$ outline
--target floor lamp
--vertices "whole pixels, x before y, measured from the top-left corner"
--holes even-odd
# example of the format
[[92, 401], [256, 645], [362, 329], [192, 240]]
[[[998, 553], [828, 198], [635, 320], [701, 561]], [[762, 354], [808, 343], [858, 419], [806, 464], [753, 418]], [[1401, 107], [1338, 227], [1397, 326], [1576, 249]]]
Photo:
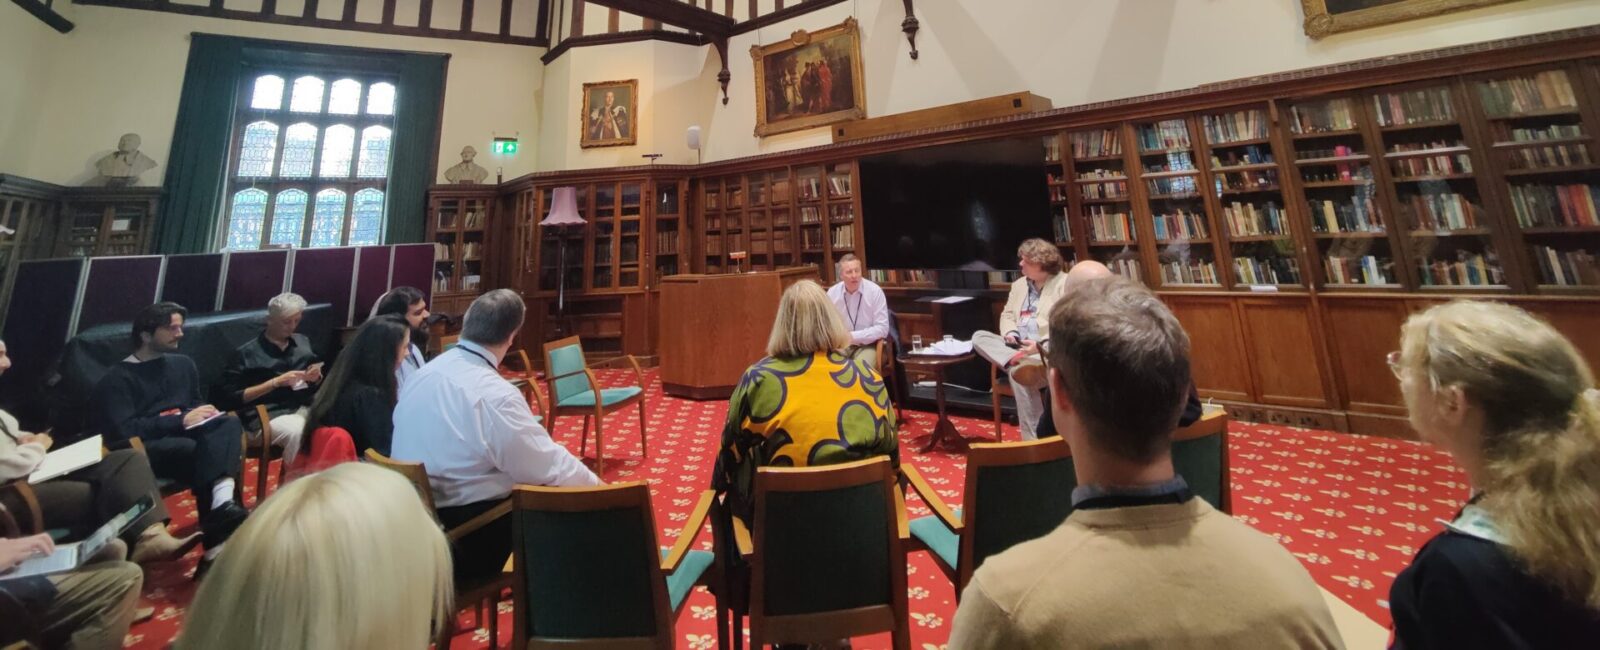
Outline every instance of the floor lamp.
[[565, 275], [566, 269], [564, 258], [566, 233], [569, 227], [581, 227], [587, 223], [578, 213], [576, 199], [576, 187], [559, 187], [554, 189], [549, 214], [538, 224], [543, 228], [556, 228], [558, 244], [558, 305], [557, 338], [565, 334], [564, 305]]

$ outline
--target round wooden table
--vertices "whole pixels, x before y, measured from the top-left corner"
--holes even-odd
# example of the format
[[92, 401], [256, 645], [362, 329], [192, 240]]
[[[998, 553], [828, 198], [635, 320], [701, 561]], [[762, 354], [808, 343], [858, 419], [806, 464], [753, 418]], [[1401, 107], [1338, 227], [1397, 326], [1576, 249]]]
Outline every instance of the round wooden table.
[[970, 353], [952, 356], [912, 353], [898, 358], [898, 362], [906, 366], [909, 371], [932, 373], [935, 383], [935, 393], [938, 415], [937, 423], [931, 433], [913, 440], [913, 444], [922, 444], [919, 453], [926, 453], [941, 446], [948, 451], [957, 452], [966, 452], [970, 446], [968, 441], [958, 431], [947, 415], [944, 376], [946, 369], [953, 365], [973, 359], [974, 355]]

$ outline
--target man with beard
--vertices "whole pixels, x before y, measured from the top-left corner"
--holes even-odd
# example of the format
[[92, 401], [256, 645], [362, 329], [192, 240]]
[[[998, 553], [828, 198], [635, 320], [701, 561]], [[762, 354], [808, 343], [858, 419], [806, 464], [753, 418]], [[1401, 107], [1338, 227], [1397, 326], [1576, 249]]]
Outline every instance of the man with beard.
[[403, 317], [411, 327], [410, 351], [396, 372], [396, 391], [402, 390], [407, 378], [422, 367], [425, 362], [424, 350], [429, 339], [426, 322], [430, 315], [425, 297], [420, 290], [407, 286], [399, 286], [392, 289], [379, 299], [374, 306], [371, 316], [394, 315]]

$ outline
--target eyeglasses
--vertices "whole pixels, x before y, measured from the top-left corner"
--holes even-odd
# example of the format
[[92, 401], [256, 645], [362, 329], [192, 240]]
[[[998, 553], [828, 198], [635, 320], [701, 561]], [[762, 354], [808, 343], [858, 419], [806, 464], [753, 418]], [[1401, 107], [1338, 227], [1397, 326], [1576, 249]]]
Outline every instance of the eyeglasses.
[[1386, 356], [1386, 361], [1391, 371], [1397, 379], [1402, 378], [1401, 351], [1391, 351]]

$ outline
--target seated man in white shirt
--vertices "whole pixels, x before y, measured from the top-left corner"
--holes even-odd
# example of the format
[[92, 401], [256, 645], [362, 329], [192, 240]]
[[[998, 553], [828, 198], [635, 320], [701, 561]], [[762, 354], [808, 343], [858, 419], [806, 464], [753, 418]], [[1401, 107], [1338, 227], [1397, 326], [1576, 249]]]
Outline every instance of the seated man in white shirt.
[[[459, 345], [438, 356], [409, 377], [399, 395], [394, 413], [393, 459], [423, 463], [428, 474], [439, 519], [447, 527], [461, 524], [500, 504], [517, 484], [548, 486], [595, 486], [602, 481], [565, 448], [554, 442], [533, 415], [523, 395], [496, 370], [524, 321], [525, 305], [517, 293], [501, 288], [478, 297], [466, 312]], [[510, 517], [504, 517], [460, 539], [453, 549], [456, 583], [466, 585], [499, 574], [512, 548]]]
[[839, 259], [839, 270], [842, 281], [829, 288], [828, 296], [845, 321], [850, 331], [851, 344], [846, 353], [865, 362], [875, 371], [878, 367], [876, 343], [889, 335], [889, 314], [885, 294], [877, 284], [864, 278], [864, 263], [853, 254], [847, 254]]

